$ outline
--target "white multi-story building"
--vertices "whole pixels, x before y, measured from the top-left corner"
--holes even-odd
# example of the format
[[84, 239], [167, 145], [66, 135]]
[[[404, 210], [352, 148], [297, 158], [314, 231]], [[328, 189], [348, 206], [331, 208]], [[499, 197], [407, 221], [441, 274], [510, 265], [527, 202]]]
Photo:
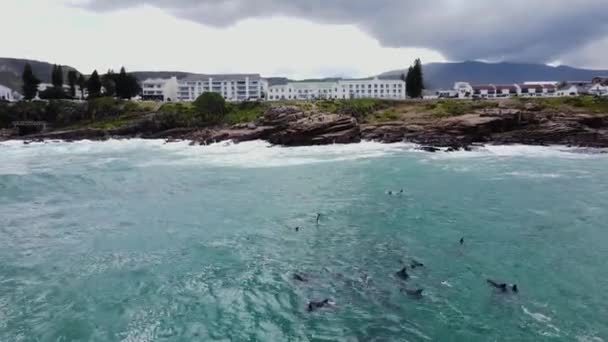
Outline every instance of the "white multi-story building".
[[346, 98], [367, 98], [390, 99], [397, 100], [406, 99], [406, 85], [405, 81], [398, 79], [381, 79], [376, 77], [372, 79], [352, 80], [340, 80], [339, 84], [342, 88], [343, 92], [347, 95]]
[[290, 82], [286, 84], [268, 86], [268, 101], [293, 100], [333, 99], [343, 98], [343, 95], [337, 82]]
[[268, 101], [294, 100], [338, 99], [366, 98], [389, 99], [397, 100], [406, 98], [405, 82], [401, 80], [373, 78], [374, 79], [347, 79], [334, 81], [316, 82], [290, 82], [285, 84], [268, 86]]
[[9, 88], [5, 86], [1, 85], [0, 86], [0, 101], [12, 101], [14, 100], [13, 95], [13, 91]]
[[191, 75], [179, 80], [175, 77], [168, 79], [149, 79], [142, 82], [142, 99], [164, 101], [193, 101], [205, 92], [215, 92], [223, 96], [226, 101], [235, 102], [255, 100], [263, 100], [266, 96], [268, 86], [266, 81], [261, 78], [259, 74], [228, 74], [224, 75]]
[[194, 101], [197, 97], [206, 92], [215, 92], [220, 94], [228, 101], [235, 102], [255, 100], [263, 100], [266, 94], [267, 82], [261, 78], [259, 74], [227, 74], [223, 75], [190, 76], [179, 81], [177, 99], [180, 101]]
[[178, 100], [178, 81], [176, 77], [172, 77], [168, 79], [157, 78], [155, 79], [148, 79], [142, 82], [141, 81], [142, 92], [142, 96], [141, 96], [143, 100], [165, 101], [169, 102]]

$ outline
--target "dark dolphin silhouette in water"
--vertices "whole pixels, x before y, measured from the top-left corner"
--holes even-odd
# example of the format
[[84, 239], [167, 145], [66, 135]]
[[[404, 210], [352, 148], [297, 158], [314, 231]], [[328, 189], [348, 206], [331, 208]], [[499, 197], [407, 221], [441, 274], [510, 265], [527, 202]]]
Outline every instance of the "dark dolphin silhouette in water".
[[464, 243], [464, 238], [463, 236], [460, 240], [460, 244], [463, 245]]
[[298, 232], [299, 232], [300, 228], [299, 226], [297, 227], [295, 227], [295, 231]]
[[335, 304], [329, 299], [326, 299], [322, 301], [310, 301], [307, 308], [309, 312], [311, 312], [317, 309], [324, 308], [322, 307], [333, 305]]
[[316, 219], [316, 223], [318, 226], [319, 222], [321, 215], [322, 214], [318, 213]]
[[409, 274], [407, 272], [407, 268], [405, 267], [403, 267], [400, 271], [396, 272], [396, 276], [402, 279], [402, 280], [406, 280], [409, 279]]
[[507, 284], [505, 283], [499, 283], [494, 281], [490, 279], [487, 279], [487, 283], [491, 285], [493, 287], [498, 289], [502, 292], [506, 292], [507, 290]]
[[417, 261], [417, 260], [414, 259], [412, 260], [410, 265], [412, 269], [415, 269], [417, 267], [424, 267], [424, 264]]
[[309, 280], [303, 275], [298, 273], [294, 273], [293, 275], [293, 279], [302, 282], [306, 282]]
[[512, 291], [516, 293], [518, 292], [518, 286], [515, 284], [513, 284], [512, 287]]
[[412, 290], [405, 288], [407, 289], [402, 289], [401, 291], [406, 293], [408, 296], [416, 298], [422, 298], [423, 289], [420, 289]]

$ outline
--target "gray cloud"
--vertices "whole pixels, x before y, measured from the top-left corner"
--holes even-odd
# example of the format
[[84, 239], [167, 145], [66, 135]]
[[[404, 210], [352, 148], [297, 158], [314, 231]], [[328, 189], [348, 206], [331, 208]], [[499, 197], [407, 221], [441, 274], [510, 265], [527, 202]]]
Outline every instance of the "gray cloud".
[[[303, 18], [322, 23], [355, 25], [378, 39], [386, 47], [422, 47], [439, 51], [451, 60], [479, 59], [536, 62], [551, 62], [565, 55], [570, 60], [576, 59], [578, 49], [591, 45], [608, 37], [608, 0], [557, 0], [545, 1], [521, 0], [499, 1], [477, 0], [437, 0], [431, 1], [409, 0], [89, 0], [85, 7], [100, 11], [145, 5], [151, 5], [163, 9], [176, 16], [205, 24], [224, 27], [243, 19], [280, 15]], [[580, 52], [581, 59], [592, 58], [584, 55], [589, 49]], [[598, 51], [605, 55], [608, 51]]]

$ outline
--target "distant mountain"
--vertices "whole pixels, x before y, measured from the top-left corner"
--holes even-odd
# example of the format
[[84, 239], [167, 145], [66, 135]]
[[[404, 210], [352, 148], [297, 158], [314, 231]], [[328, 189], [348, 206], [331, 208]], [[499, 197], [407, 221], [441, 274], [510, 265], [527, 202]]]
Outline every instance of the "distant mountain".
[[[504, 62], [500, 63], [466, 62], [458, 63], [432, 63], [423, 65], [426, 89], [452, 88], [454, 83], [458, 81], [465, 81], [473, 83], [520, 83], [526, 81], [579, 81], [577, 80], [589, 81], [595, 76], [604, 75], [608, 75], [608, 70], [597, 70], [581, 69], [565, 66], [554, 67], [541, 64], [525, 64]], [[381, 76], [399, 76], [408, 70], [394, 70], [381, 74]]]
[[[51, 75], [53, 64], [38, 61], [12, 58], [4, 58], [0, 57], [0, 84], [8, 87], [16, 91], [21, 92], [22, 82], [21, 76], [25, 65], [28, 61], [31, 65], [34, 73], [43, 83], [51, 83]], [[64, 78], [67, 82], [67, 73], [71, 70], [77, 70], [74, 68], [69, 66], [63, 65]]]

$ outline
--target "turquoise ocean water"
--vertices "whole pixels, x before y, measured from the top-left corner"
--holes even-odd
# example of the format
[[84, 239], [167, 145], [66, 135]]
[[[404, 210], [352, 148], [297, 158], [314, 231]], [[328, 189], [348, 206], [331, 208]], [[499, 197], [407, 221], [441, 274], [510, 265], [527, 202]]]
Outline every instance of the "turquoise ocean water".
[[[0, 341], [608, 341], [608, 155], [586, 154], [560, 147], [494, 146], [471, 152], [429, 154], [415, 151], [408, 144], [384, 145], [369, 142], [355, 145], [293, 148], [268, 147], [264, 142], [191, 147], [184, 143], [164, 144], [160, 141], [125, 141], [23, 144], [19, 142], [0, 143]], [[519, 285], [519, 294], [497, 292], [486, 284], [486, 278]], [[414, 258], [426, 265], [411, 271], [408, 282], [398, 279], [394, 273]], [[309, 300], [332, 299], [336, 305], [310, 313], [305, 309]], [[414, 299], [401, 292], [405, 289], [424, 288], [424, 298]], [[294, 271], [306, 276], [308, 283], [293, 280]], [[402, 189], [403, 195], [389, 196], [386, 191]], [[322, 214], [319, 224], [315, 222], [317, 212]]]

